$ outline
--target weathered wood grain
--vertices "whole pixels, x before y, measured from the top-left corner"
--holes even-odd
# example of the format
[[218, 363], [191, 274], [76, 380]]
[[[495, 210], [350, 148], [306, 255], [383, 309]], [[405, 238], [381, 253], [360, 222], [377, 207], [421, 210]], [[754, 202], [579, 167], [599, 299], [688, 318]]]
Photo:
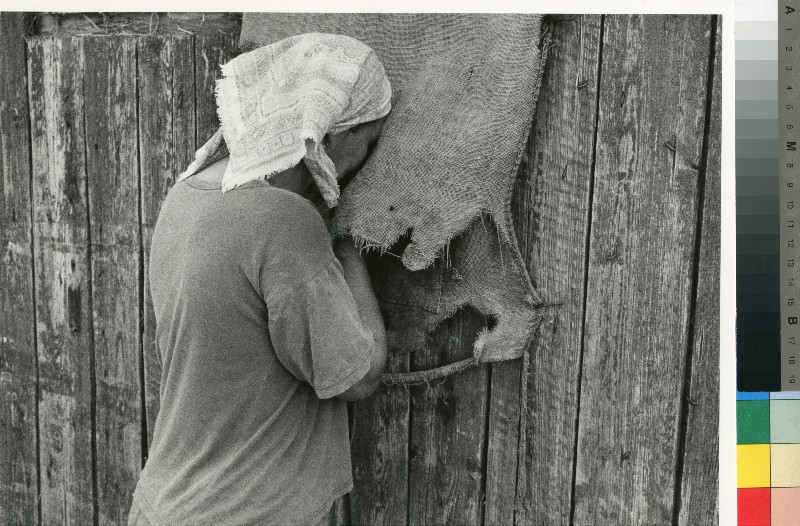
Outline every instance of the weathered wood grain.
[[139, 106], [139, 141], [141, 172], [141, 190], [142, 258], [144, 266], [143, 287], [143, 353], [147, 438], [147, 444], [152, 443], [152, 436], [159, 405], [159, 390], [161, 375], [161, 361], [156, 344], [155, 321], [149, 287], [149, 257], [152, 235], [161, 205], [176, 177], [192, 161], [195, 149], [194, 94], [194, 39], [191, 35], [143, 36], [138, 42]]
[[[354, 479], [354, 486], [350, 500], [352, 524], [390, 525], [406, 523], [408, 508], [408, 451], [410, 399], [408, 390], [398, 386], [381, 386], [375, 394], [354, 404], [354, 421], [351, 451]], [[382, 310], [387, 332], [388, 358], [387, 371], [392, 372], [408, 371], [409, 355], [396, 350], [403, 344], [397, 340], [399, 333], [395, 328], [401, 326], [404, 320], [390, 317], [386, 310]], [[369, 266], [373, 282], [379, 287], [382, 278], [377, 264], [372, 257]]]
[[[527, 421], [522, 416], [522, 398], [526, 388], [523, 384], [523, 375], [528, 373], [530, 365], [530, 345], [521, 360], [489, 364], [488, 421], [486, 444], [485, 492], [483, 510], [483, 521], [488, 524], [513, 524], [517, 505], [517, 484], [518, 462], [520, 458], [520, 437]], [[519, 227], [521, 219], [519, 208], [525, 209], [527, 203], [520, 193], [520, 181], [527, 181], [530, 177], [529, 160], [534, 132], [531, 128], [517, 172], [517, 178], [512, 199], [513, 217], [520, 253], [525, 260], [528, 252], [527, 236]], [[551, 30], [546, 22], [541, 30], [548, 35]]]
[[89, 212], [92, 297], [94, 328], [98, 509], [100, 524], [126, 524], [132, 494], [141, 468], [141, 418], [139, 372], [140, 333], [139, 248], [140, 244], [138, 207], [139, 193], [136, 112], [136, 49], [134, 37], [84, 37], [84, 89], [86, 153]]
[[349, 494], [341, 497], [335, 500], [329, 512], [328, 519], [328, 526], [343, 526], [353, 524], [349, 517], [350, 517]]
[[230, 60], [238, 44], [238, 38], [232, 34], [221, 32], [213, 35], [196, 35], [195, 40], [195, 78], [196, 94], [195, 98], [196, 116], [196, 147], [200, 147], [212, 136], [219, 126], [215, 97], [215, 81], [221, 77], [220, 66]]
[[579, 524], [670, 524], [673, 518], [673, 495], [684, 368], [688, 343], [699, 173], [704, 131], [710, 27], [709, 16], [607, 16], [604, 23], [595, 181], [593, 194], [577, 454], [574, 520]]
[[685, 402], [686, 418], [686, 433], [682, 477], [677, 503], [679, 507], [678, 524], [688, 526], [718, 524], [718, 506], [719, 388], [719, 297], [721, 220], [720, 216], [721, 186], [721, 52], [722, 18], [718, 16], [715, 33], [712, 95], [706, 142], [707, 154], [700, 235], [698, 279], [695, 298], [696, 306], [691, 344], [693, 348], [688, 398]]
[[38, 520], [37, 360], [34, 339], [34, 318], [32, 261], [29, 117], [25, 53], [25, 30], [26, 18], [23, 13], [2, 12], [0, 16], [0, 251], [0, 364], [0, 524], [35, 524]]
[[[574, 458], [575, 420], [577, 416], [584, 307], [587, 238], [595, 136], [601, 26], [601, 17], [596, 15], [554, 16], [552, 45], [532, 132], [515, 195], [515, 216], [518, 235], [530, 274], [545, 303], [544, 318], [530, 350], [531, 369], [526, 388], [524, 439], [521, 443], [516, 524], [567, 524], [569, 520]], [[510, 524], [507, 507], [505, 513], [488, 522], [492, 524]]]
[[[382, 388], [374, 397], [356, 404], [352, 445], [355, 490], [333, 507], [329, 523], [380, 524], [568, 524], [573, 499], [575, 524], [701, 524], [714, 524], [717, 435], [719, 192], [719, 43], [710, 41], [711, 17], [628, 17], [560, 16], [556, 17], [551, 54], [532, 135], [517, 184], [514, 210], [518, 235], [531, 275], [546, 304], [545, 317], [531, 349], [529, 379], [522, 379], [519, 361], [475, 369], [427, 386]], [[33, 37], [28, 43], [30, 109], [25, 109], [25, 79], [10, 80], [24, 70], [23, 54], [6, 52], [6, 14], [0, 14], [0, 83], [0, 134], [2, 153], [0, 325], [0, 523], [36, 523], [36, 468], [41, 470], [41, 519], [44, 524], [122, 522], [141, 461], [142, 387], [149, 434], [156, 414], [160, 371], [146, 281], [149, 240], [161, 202], [177, 174], [218, 125], [213, 90], [219, 67], [237, 45], [233, 33], [132, 36]], [[390, 370], [423, 369], [469, 356], [480, 318], [469, 310], [440, 326], [426, 349], [409, 357], [391, 353]], [[716, 45], [712, 114], [706, 116], [709, 51]], [[36, 352], [38, 356], [40, 460], [36, 462]], [[688, 394], [684, 450], [679, 437], [682, 394]], [[25, 133], [29, 110], [33, 170], [29, 176]], [[693, 276], [698, 246], [700, 255], [696, 289]], [[693, 297], [696, 302], [694, 323], [689, 320]], [[686, 390], [682, 390], [686, 371], [692, 372]], [[696, 240], [699, 209], [702, 238]], [[593, 157], [596, 124], [597, 160]]]
[[43, 524], [91, 524], [94, 520], [95, 479], [93, 472], [95, 457], [93, 434], [93, 355], [90, 271], [88, 256], [88, 219], [86, 182], [83, 81], [83, 38], [40, 37], [28, 40], [29, 99], [30, 103], [34, 221], [35, 282], [37, 349], [40, 377], [39, 423], [40, 429], [41, 518]]
[[[483, 511], [483, 495], [484, 445], [486, 426], [486, 402], [488, 367], [483, 365], [426, 385], [411, 387], [412, 407], [409, 453], [409, 524], [477, 524], [481, 522]], [[480, 328], [485, 327], [485, 320], [470, 308], [465, 308], [441, 324], [430, 336], [426, 348], [412, 356], [413, 370], [430, 369], [472, 356], [472, 345]]]
[[489, 398], [486, 458], [484, 519], [486, 524], [513, 524], [516, 504], [517, 477], [520, 441], [520, 433], [523, 425], [521, 407], [523, 359], [527, 368], [529, 365], [529, 356], [524, 356], [522, 360], [516, 360], [489, 365], [491, 371]]

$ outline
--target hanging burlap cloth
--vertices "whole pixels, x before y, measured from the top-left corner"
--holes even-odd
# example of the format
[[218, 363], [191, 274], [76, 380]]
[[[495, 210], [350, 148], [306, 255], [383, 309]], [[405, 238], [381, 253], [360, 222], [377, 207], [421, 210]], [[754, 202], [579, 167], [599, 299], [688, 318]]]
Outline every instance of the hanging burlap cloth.
[[[376, 293], [391, 322], [386, 325], [391, 352], [410, 352], [424, 347], [427, 333], [467, 304], [491, 320], [477, 338], [472, 358], [429, 371], [384, 375], [385, 383], [414, 383], [443, 376], [477, 363], [513, 359], [522, 355], [540, 318], [537, 307], [539, 301], [526, 270], [515, 238], [510, 205], [513, 183], [532, 119], [544, 62], [541, 15], [441, 14], [290, 14], [256, 13], [243, 16], [241, 47], [247, 50], [302, 33], [321, 32], [349, 35], [373, 47], [389, 76], [393, 92], [392, 109], [373, 155], [343, 193], [333, 219], [334, 234], [350, 234], [366, 246], [391, 251], [381, 258], [380, 278]], [[395, 245], [401, 238], [407, 241], [401, 255]]]

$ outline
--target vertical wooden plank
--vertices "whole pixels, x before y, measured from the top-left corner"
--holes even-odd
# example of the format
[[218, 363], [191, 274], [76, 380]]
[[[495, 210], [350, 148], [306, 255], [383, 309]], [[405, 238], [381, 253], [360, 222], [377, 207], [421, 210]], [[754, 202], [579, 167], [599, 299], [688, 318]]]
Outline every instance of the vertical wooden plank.
[[93, 364], [92, 329], [88, 248], [84, 119], [82, 39], [75, 37], [41, 37], [29, 40], [30, 106], [31, 122], [37, 346], [40, 376], [39, 421], [40, 427], [41, 517], [44, 524], [91, 524], [94, 519], [94, 472], [92, 376]]
[[[593, 173], [601, 26], [601, 16], [562, 15], [553, 17], [552, 45], [533, 128], [515, 195], [515, 216], [518, 233], [530, 274], [545, 304], [544, 317], [530, 351], [531, 372], [526, 381], [525, 422], [518, 479], [516, 524], [565, 524], [569, 523], [574, 457], [575, 425], [578, 409], [587, 245], [591, 184]], [[487, 524], [510, 524], [510, 511], [506, 503], [505, 508], [487, 516]], [[503, 484], [487, 484], [487, 510], [491, 510], [489, 496], [511, 490], [512, 481], [504, 480]], [[490, 493], [488, 487], [501, 486]], [[493, 460], [491, 444], [488, 459]], [[494, 408], [489, 421], [496, 417]]]
[[[487, 366], [483, 365], [429, 384], [411, 388], [412, 404], [411, 429], [409, 460], [409, 524], [478, 524], [482, 520], [484, 448], [486, 422]], [[412, 357], [415, 370], [429, 369], [470, 357], [473, 352], [472, 346], [479, 329], [485, 326], [484, 321], [472, 308], [460, 311], [437, 328], [430, 338], [426, 349]]]
[[[521, 405], [523, 360], [513, 360], [508, 362], [491, 364], [491, 374], [489, 406], [488, 441], [487, 447], [484, 518], [486, 524], [513, 524], [515, 515], [518, 465], [520, 454], [520, 432], [523, 427]], [[530, 360], [527, 355], [524, 360]]]
[[195, 149], [194, 136], [194, 39], [191, 35], [143, 36], [138, 43], [139, 98], [139, 142], [141, 166], [141, 212], [144, 273], [143, 279], [144, 293], [143, 302], [144, 316], [143, 349], [147, 438], [147, 444], [151, 443], [154, 426], [159, 407], [159, 390], [161, 374], [161, 361], [155, 340], [155, 321], [149, 289], [149, 257], [152, 234], [162, 202], [178, 174], [192, 161]]
[[31, 222], [29, 117], [25, 39], [25, 13], [0, 13], [0, 251], [0, 367], [0, 524], [30, 524], [38, 522], [37, 397], [38, 376], [34, 336], [34, 303], [33, 290]]
[[328, 526], [340, 526], [352, 524], [352, 522], [349, 518], [349, 494], [335, 500], [329, 512], [328, 519]]
[[219, 126], [215, 97], [215, 81], [221, 77], [220, 66], [229, 60], [235, 51], [238, 41], [233, 35], [224, 33], [209, 35], [197, 35], [195, 41], [195, 77], [196, 95], [195, 99], [196, 113], [196, 148], [202, 146], [216, 131]]
[[606, 16], [604, 29], [595, 182], [593, 197], [577, 457], [574, 523], [633, 524], [670, 524], [672, 519], [681, 394], [688, 339], [699, 174], [704, 133], [710, 27], [709, 16]]
[[[354, 404], [354, 423], [351, 450], [354, 478], [354, 486], [350, 501], [353, 524], [393, 525], [406, 523], [408, 508], [408, 452], [410, 399], [408, 390], [400, 386], [382, 386], [375, 394]], [[398, 317], [392, 318], [386, 311], [382, 311], [387, 331], [388, 359], [387, 371], [392, 372], [408, 371], [409, 355], [398, 350], [402, 343], [396, 339], [400, 333], [392, 328], [401, 326], [404, 321]], [[380, 266], [374, 264], [370, 267], [372, 280], [379, 286], [381, 275], [376, 271]]]
[[100, 524], [126, 524], [131, 498], [141, 466], [141, 425], [139, 385], [139, 224], [138, 205], [139, 193], [137, 140], [135, 39], [123, 36], [84, 37], [84, 95], [87, 150], [87, 161], [92, 297], [94, 320], [98, 508]]
[[692, 340], [693, 348], [688, 399], [685, 403], [687, 429], [684, 449], [682, 479], [680, 484], [678, 524], [688, 526], [718, 524], [718, 502], [717, 495], [718, 484], [719, 408], [719, 306], [720, 248], [721, 225], [720, 216], [721, 186], [721, 51], [722, 17], [718, 17], [715, 34], [712, 94], [710, 113], [708, 120], [707, 153], [699, 255], [698, 281], [696, 289], [696, 307]]

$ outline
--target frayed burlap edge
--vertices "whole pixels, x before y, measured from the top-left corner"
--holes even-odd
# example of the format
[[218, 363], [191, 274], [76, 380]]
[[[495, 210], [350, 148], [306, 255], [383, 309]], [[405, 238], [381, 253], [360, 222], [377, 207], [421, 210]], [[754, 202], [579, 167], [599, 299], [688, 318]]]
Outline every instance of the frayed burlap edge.
[[[382, 383], [388, 386], [399, 385], [406, 386], [427, 383], [467, 370], [479, 364], [520, 358], [531, 345], [536, 329], [543, 317], [541, 313], [542, 304], [540, 296], [534, 287], [527, 270], [524, 265], [513, 223], [512, 201], [514, 185], [510, 185], [506, 198], [505, 223], [504, 228], [498, 229], [502, 239], [501, 243], [512, 251], [514, 271], [520, 278], [528, 292], [530, 302], [535, 311], [526, 326], [520, 328], [526, 335], [525, 342], [514, 356], [500, 360], [480, 359], [485, 355], [483, 351], [491, 331], [487, 328], [482, 329], [474, 344], [473, 357], [428, 370], [393, 373], [386, 373], [381, 376]], [[521, 142], [517, 159], [512, 174], [517, 174], [532, 130], [533, 121], [538, 103], [544, 71], [552, 44], [552, 30], [548, 25], [543, 28], [540, 44], [541, 50], [538, 72], [534, 87], [535, 98], [528, 121], [531, 126]], [[464, 305], [459, 305], [443, 316], [428, 331], [432, 330]], [[361, 248], [379, 248], [383, 251], [383, 247], [370, 247], [367, 240], [354, 237]], [[483, 312], [479, 310], [482, 315], [496, 317], [504, 316], [504, 312]], [[529, 360], [524, 360], [523, 369], [526, 382], [529, 372]]]

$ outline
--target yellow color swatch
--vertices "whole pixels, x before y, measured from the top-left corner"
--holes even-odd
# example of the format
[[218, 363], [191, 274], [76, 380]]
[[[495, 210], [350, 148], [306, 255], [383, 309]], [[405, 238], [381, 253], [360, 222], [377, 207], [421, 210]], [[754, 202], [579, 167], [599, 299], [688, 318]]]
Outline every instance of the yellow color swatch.
[[772, 487], [795, 487], [800, 486], [800, 444], [772, 444]]
[[742, 444], [737, 446], [737, 488], [770, 487], [770, 444]]

